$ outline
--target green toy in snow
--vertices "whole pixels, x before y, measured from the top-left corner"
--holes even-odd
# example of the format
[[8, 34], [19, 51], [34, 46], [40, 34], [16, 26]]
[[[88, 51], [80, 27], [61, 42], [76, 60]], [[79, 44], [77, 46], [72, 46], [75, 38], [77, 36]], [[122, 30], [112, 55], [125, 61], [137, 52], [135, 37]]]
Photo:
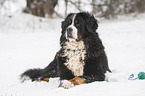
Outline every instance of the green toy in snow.
[[134, 80], [138, 79], [141, 80], [145, 79], [145, 72], [139, 72], [137, 76], [136, 76], [133, 74], [130, 75], [128, 79], [130, 80]]

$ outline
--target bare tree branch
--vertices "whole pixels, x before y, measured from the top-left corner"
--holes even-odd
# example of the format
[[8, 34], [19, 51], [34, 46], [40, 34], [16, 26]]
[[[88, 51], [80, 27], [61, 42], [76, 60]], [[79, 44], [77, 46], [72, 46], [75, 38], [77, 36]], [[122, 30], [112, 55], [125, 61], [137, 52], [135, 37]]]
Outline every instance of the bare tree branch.
[[75, 3], [70, 0], [68, 1], [75, 6], [79, 11], [83, 11], [78, 7], [80, 6], [75, 5], [78, 3]]

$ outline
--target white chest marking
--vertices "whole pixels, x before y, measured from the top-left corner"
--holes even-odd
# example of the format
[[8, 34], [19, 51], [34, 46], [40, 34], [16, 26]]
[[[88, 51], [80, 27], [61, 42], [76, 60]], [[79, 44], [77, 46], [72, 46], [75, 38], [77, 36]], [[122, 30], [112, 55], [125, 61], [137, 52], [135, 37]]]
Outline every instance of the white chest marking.
[[68, 69], [72, 71], [75, 76], [81, 76], [83, 75], [84, 65], [84, 61], [86, 52], [84, 44], [84, 42], [82, 41], [77, 42], [75, 39], [69, 39], [69, 42], [64, 43], [66, 44], [64, 47], [64, 57], [68, 57], [67, 58], [65, 65], [65, 67], [66, 65]]

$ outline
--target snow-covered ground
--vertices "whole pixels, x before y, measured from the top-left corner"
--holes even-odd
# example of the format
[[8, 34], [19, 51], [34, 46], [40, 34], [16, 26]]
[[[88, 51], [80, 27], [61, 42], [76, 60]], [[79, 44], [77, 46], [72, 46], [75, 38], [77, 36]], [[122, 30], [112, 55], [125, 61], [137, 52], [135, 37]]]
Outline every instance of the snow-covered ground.
[[108, 81], [100, 82], [94, 82], [89, 84], [85, 84], [73, 87], [69, 89], [58, 88], [59, 82], [59, 78], [52, 78], [49, 83], [43, 82], [34, 82], [28, 81], [22, 84], [19, 79], [19, 75], [27, 69], [32, 68], [43, 68], [49, 64], [53, 59], [56, 53], [60, 48], [59, 44], [59, 40], [61, 29], [61, 23], [62, 19], [48, 19], [40, 18], [26, 14], [20, 13], [14, 15], [11, 17], [1, 17], [0, 26], [0, 96], [145, 96], [145, 80], [128, 80], [129, 75], [133, 73], [138, 75], [138, 72], [145, 71], [145, 26], [144, 28], [145, 22], [145, 14], [140, 15], [137, 17], [123, 17], [119, 19], [115, 20], [101, 21], [99, 23], [99, 27], [98, 32], [105, 46], [109, 62], [109, 66], [113, 73], [108, 74]]

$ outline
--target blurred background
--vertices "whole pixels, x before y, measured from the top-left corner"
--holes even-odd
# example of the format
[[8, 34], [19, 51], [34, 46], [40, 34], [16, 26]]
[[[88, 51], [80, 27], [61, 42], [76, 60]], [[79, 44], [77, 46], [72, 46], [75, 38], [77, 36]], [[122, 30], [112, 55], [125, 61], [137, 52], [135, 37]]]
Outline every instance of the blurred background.
[[0, 14], [3, 15], [8, 15], [10, 16], [16, 12], [21, 10], [22, 11], [25, 13], [34, 14], [32, 15], [43, 17], [47, 17], [51, 18], [54, 17], [58, 17], [62, 18], [66, 16], [68, 13], [72, 12], [87, 11], [93, 14], [97, 17], [102, 18], [108, 18], [106, 19], [117, 17], [118, 15], [122, 15], [127, 14], [136, 13], [136, 14], [145, 12], [145, 0], [0, 0]]

